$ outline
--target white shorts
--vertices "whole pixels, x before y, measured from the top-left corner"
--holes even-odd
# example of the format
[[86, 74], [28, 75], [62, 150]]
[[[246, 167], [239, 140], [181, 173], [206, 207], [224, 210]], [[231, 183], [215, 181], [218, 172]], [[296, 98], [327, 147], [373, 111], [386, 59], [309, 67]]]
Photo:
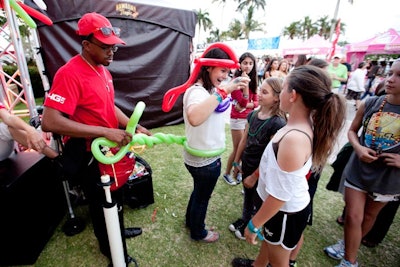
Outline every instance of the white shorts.
[[3, 123], [0, 122], [0, 161], [1, 161], [8, 158], [12, 152], [14, 148], [14, 141], [10, 133], [7, 125]]
[[346, 181], [345, 180], [344, 186], [347, 187], [348, 187], [360, 192], [367, 193], [369, 197], [378, 202], [383, 202], [398, 201], [400, 198], [400, 194], [396, 195], [385, 195], [377, 193], [371, 192], [373, 193], [368, 192], [357, 187], [353, 185], [352, 185]]
[[231, 117], [230, 122], [230, 126], [231, 130], [244, 130], [246, 125], [247, 119], [232, 119]]

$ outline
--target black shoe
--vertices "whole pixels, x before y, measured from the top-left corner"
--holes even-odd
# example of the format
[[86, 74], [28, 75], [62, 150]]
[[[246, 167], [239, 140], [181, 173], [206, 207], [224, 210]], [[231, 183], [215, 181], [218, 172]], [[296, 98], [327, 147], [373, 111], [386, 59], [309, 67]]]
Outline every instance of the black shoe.
[[236, 221], [229, 225], [229, 227], [228, 227], [230, 231], [234, 232], [239, 229], [245, 225], [245, 223], [241, 218], [237, 220]]
[[142, 234], [142, 229], [138, 227], [131, 227], [129, 228], [125, 228], [124, 234], [125, 236], [125, 238], [132, 238]]
[[252, 262], [253, 264], [254, 260], [243, 258], [234, 258], [231, 263], [233, 267], [252, 267]]
[[[126, 265], [127, 267], [130, 263], [134, 263], [134, 266], [137, 267], [138, 265], [135, 259], [128, 255], [126, 259]], [[107, 267], [113, 267], [113, 264], [114, 263], [110, 262]]]

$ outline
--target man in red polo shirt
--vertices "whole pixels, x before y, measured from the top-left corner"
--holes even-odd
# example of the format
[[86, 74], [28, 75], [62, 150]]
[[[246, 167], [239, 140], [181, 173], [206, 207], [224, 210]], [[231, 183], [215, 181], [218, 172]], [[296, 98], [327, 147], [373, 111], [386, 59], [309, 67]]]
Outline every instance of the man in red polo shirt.
[[[114, 104], [114, 89], [111, 74], [104, 66], [108, 66], [113, 60], [113, 56], [117, 49], [117, 44], [126, 44], [119, 37], [120, 29], [112, 26], [108, 19], [98, 13], [87, 13], [79, 20], [77, 33], [81, 38], [82, 49], [81, 53], [73, 57], [56, 72], [51, 90], [45, 100], [42, 121], [42, 129], [70, 138], [65, 142], [65, 148], [63, 153], [65, 168], [74, 177], [79, 176], [85, 196], [89, 203], [89, 209], [95, 234], [98, 240], [101, 252], [111, 260], [111, 255], [103, 211], [103, 205], [105, 201], [105, 196], [103, 188], [97, 185], [100, 181], [100, 173], [97, 161], [93, 158], [90, 148], [93, 138], [104, 137], [116, 143], [120, 146], [125, 146], [132, 140], [132, 134], [125, 131], [129, 118]], [[133, 259], [127, 255], [125, 237], [133, 237], [142, 233], [140, 228], [124, 228], [123, 221], [123, 190], [119, 189], [112, 192], [112, 199], [117, 202], [120, 209], [119, 216], [122, 237], [127, 266]], [[136, 131], [141, 133], [150, 134], [148, 130], [138, 124]]]

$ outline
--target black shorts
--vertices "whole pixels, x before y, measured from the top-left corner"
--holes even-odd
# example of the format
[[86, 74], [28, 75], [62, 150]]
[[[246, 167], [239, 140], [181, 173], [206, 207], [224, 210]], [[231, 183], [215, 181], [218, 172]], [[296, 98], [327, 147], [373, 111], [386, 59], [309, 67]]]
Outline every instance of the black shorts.
[[294, 213], [287, 213], [279, 211], [277, 214], [264, 224], [264, 239], [269, 243], [275, 245], [280, 245], [287, 250], [291, 250], [295, 248], [307, 224], [308, 219], [310, 215], [311, 208], [311, 204], [310, 204], [301, 211]]
[[350, 89], [348, 89], [348, 92], [346, 96], [346, 99], [351, 100], [360, 100], [361, 96], [361, 92], [356, 92]]

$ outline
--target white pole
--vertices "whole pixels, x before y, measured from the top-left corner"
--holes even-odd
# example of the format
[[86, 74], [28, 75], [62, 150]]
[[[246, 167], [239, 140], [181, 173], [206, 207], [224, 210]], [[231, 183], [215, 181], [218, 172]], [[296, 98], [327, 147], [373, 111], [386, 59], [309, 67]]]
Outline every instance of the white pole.
[[[121, 233], [118, 214], [117, 204], [115, 202], [113, 206], [109, 205], [109, 207], [103, 207], [105, 219], [110, 248], [113, 266], [116, 267], [124, 267], [126, 266], [124, 253]], [[111, 196], [110, 185], [106, 185], [110, 182], [110, 176], [106, 174], [101, 176], [101, 182], [103, 183], [103, 187], [105, 191], [106, 201], [108, 204], [112, 204], [112, 200]]]

